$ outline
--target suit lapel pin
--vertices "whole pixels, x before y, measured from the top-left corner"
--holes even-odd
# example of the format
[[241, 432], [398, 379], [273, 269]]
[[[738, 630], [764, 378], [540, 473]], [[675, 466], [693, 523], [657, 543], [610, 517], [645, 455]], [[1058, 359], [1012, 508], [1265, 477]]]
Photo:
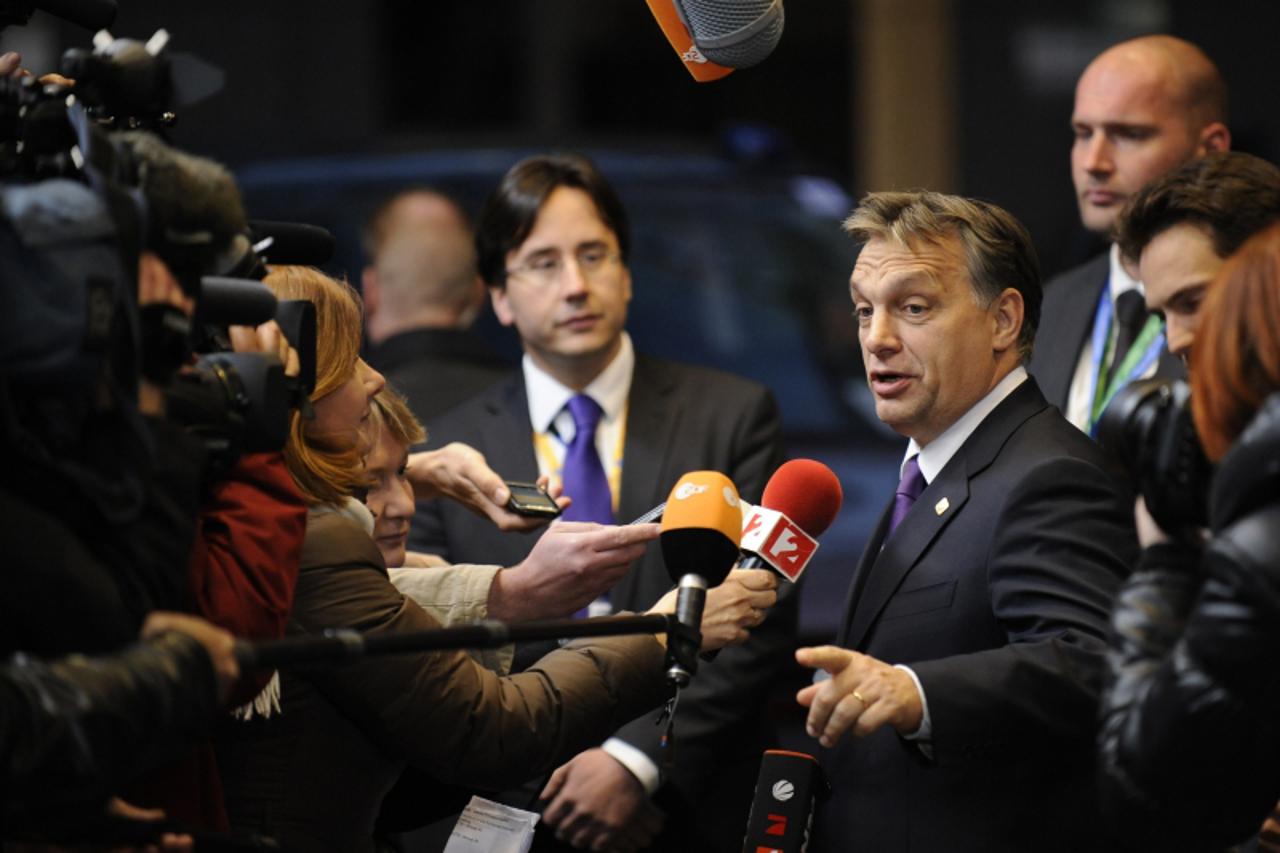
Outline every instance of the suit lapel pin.
[[936, 515], [941, 516], [948, 510], [950, 505], [948, 498], [944, 497], [938, 501], [935, 506], [935, 511]]

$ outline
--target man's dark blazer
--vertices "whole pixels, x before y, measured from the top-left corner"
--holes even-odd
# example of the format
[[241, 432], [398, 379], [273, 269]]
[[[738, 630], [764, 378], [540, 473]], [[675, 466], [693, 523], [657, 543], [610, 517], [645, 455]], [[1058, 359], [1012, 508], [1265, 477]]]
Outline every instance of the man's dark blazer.
[[429, 426], [437, 416], [453, 408], [503, 378], [511, 369], [510, 363], [503, 360], [477, 335], [469, 329], [421, 328], [393, 335], [369, 352], [369, 364], [382, 373], [393, 388], [404, 396], [416, 417]]
[[[1081, 353], [1092, 332], [1098, 302], [1109, 281], [1110, 263], [1110, 249], [1087, 262], [1056, 276], [1046, 283], [1040, 321], [1029, 371], [1036, 379], [1049, 402], [1066, 413], [1069, 394]], [[1166, 347], [1161, 353], [1157, 366], [1156, 376], [1172, 378], [1186, 378], [1185, 367], [1181, 360], [1171, 354]]]
[[[691, 470], [718, 470], [730, 478], [747, 501], [758, 502], [769, 477], [782, 460], [779, 414], [772, 394], [762, 385], [718, 371], [637, 356], [629, 398], [618, 521], [626, 523], [663, 501], [680, 477]], [[689, 833], [712, 826], [731, 836], [710, 841], [687, 837], [689, 849], [739, 849], [762, 749], [771, 745], [762, 740], [763, 699], [792, 655], [796, 625], [796, 596], [787, 594], [745, 645], [723, 650], [712, 663], [702, 663], [691, 686], [681, 696], [676, 717], [677, 761], [663, 794], [672, 808], [699, 807], [696, 824], [682, 828]], [[523, 376], [519, 372], [432, 423], [428, 444], [435, 448], [457, 439], [483, 452], [489, 465], [506, 479], [533, 481], [538, 474]], [[525, 558], [538, 534], [501, 534], [488, 522], [450, 500], [420, 503], [411, 539], [412, 549], [442, 554], [453, 562], [513, 564]], [[656, 542], [609, 594], [615, 609], [644, 610], [672, 586]], [[661, 768], [660, 733], [650, 714], [621, 729], [617, 735], [643, 751]], [[717, 821], [714, 810], [725, 805], [725, 817]]]
[[891, 507], [885, 511], [854, 576], [839, 644], [889, 663], [910, 665], [922, 684], [932, 724], [931, 757], [887, 727], [862, 740], [847, 735], [825, 756], [834, 794], [818, 813], [818, 851], [1027, 851], [1100, 849], [1093, 803], [1093, 740], [1111, 600], [1137, 554], [1131, 499], [1100, 449], [1047, 403], [1033, 379], [1028, 379], [999, 404], [930, 483], [890, 539], [884, 539]]

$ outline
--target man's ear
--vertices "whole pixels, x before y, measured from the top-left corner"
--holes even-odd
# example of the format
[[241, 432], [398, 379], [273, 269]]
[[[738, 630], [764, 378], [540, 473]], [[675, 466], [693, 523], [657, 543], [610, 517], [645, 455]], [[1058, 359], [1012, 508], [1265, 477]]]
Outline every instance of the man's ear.
[[1011, 348], [1017, 347], [1024, 319], [1025, 307], [1022, 294], [1014, 288], [1007, 288], [993, 301], [991, 317], [993, 326], [993, 350], [1001, 354]]
[[489, 285], [489, 295], [494, 312], [501, 325], [509, 327], [514, 325], [514, 314], [509, 303], [508, 294], [505, 285]]
[[376, 315], [380, 306], [380, 294], [375, 267], [371, 265], [363, 268], [361, 282], [361, 291], [364, 308], [364, 314], [366, 323]]
[[1222, 152], [1230, 150], [1231, 142], [1231, 134], [1226, 125], [1220, 122], [1214, 122], [1204, 127], [1199, 133], [1198, 153], [1202, 156], [1209, 153]]
[[457, 326], [461, 328], [470, 328], [478, 317], [488, 296], [486, 286], [478, 273], [474, 278], [471, 288], [461, 297], [457, 312]]

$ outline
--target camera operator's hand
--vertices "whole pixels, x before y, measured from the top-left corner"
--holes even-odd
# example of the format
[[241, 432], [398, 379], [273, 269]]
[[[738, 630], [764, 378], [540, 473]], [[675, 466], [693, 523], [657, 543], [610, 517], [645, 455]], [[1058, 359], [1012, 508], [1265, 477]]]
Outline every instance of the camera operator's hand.
[[[18, 79], [33, 76], [30, 71], [22, 67], [22, 59], [19, 53], [12, 51], [0, 54], [0, 78]], [[56, 84], [70, 88], [74, 86], [75, 81], [56, 73], [48, 73], [38, 78], [41, 84]]]
[[[180, 284], [168, 267], [155, 253], [144, 251], [139, 255], [138, 272], [138, 303], [140, 308], [150, 305], [168, 305], [178, 308], [188, 319], [194, 315], [195, 300], [184, 293]], [[163, 393], [154, 382], [144, 378], [139, 383], [138, 399], [139, 409], [145, 415], [160, 416], [164, 413]]]
[[297, 350], [291, 346], [276, 321], [272, 320], [256, 327], [242, 326], [229, 326], [229, 336], [234, 352], [255, 352], [275, 354], [285, 367], [285, 375], [296, 378], [300, 373], [300, 360]]
[[568, 616], [587, 605], [623, 577], [633, 562], [643, 556], [646, 544], [658, 537], [660, 527], [656, 524], [612, 526], [588, 522], [558, 522], [553, 524], [534, 546], [525, 560], [515, 566], [497, 573], [490, 590], [487, 612], [491, 618], [511, 621]]
[[1172, 542], [1172, 537], [1160, 527], [1151, 515], [1146, 506], [1144, 498], [1140, 497], [1135, 501], [1134, 517], [1140, 546], [1144, 548], [1157, 544]]
[[[745, 642], [749, 635], [749, 629], [759, 626], [764, 620], [768, 611], [777, 601], [778, 576], [769, 569], [733, 569], [723, 583], [708, 590], [700, 629], [702, 636], [701, 652], [707, 652]], [[647, 612], [654, 613], [674, 613], [678, 589], [673, 587]]]
[[11, 51], [0, 55], [0, 77], [18, 78], [27, 74], [21, 66], [22, 59], [20, 54], [16, 52]]
[[240, 673], [234, 653], [235, 637], [228, 632], [202, 619], [188, 614], [160, 611], [150, 613], [142, 626], [141, 637], [148, 638], [171, 631], [175, 631], [186, 634], [201, 643], [209, 657], [216, 677], [219, 697], [225, 699], [234, 683], [238, 680]]
[[1277, 803], [1269, 817], [1264, 822], [1259, 833], [1257, 841], [1258, 850], [1267, 853], [1280, 853], [1280, 803]]
[[153, 304], [168, 304], [179, 308], [188, 318], [194, 315], [195, 301], [183, 291], [181, 285], [161, 258], [152, 252], [143, 251], [139, 257], [138, 282], [138, 306]]
[[[451, 497], [478, 514], [492, 520], [499, 529], [505, 531], [530, 531], [546, 523], [546, 518], [526, 517], [513, 512], [506, 506], [511, 494], [503, 479], [487, 465], [483, 454], [465, 444], [454, 442], [438, 450], [417, 452], [409, 456], [405, 475], [413, 487], [416, 500]], [[557, 491], [550, 493], [563, 510], [571, 501], [559, 495]], [[546, 485], [545, 478], [539, 478], [539, 485]]]

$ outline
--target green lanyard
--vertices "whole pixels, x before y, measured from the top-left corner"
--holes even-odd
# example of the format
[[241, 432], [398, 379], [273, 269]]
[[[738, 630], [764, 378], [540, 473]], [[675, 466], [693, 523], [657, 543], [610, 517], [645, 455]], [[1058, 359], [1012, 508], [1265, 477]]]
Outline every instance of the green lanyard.
[[[1101, 414], [1119, 390], [1130, 382], [1139, 362], [1146, 361], [1148, 355], [1147, 350], [1163, 330], [1163, 322], [1159, 317], [1152, 315], [1147, 320], [1139, 335], [1134, 340], [1111, 380], [1105, 387], [1101, 382], [1096, 382], [1096, 391], [1091, 412], [1090, 423], [1096, 424]], [[1113, 355], [1115, 341], [1109, 337], [1106, 348], [1106, 354], [1100, 363], [1109, 364]]]

